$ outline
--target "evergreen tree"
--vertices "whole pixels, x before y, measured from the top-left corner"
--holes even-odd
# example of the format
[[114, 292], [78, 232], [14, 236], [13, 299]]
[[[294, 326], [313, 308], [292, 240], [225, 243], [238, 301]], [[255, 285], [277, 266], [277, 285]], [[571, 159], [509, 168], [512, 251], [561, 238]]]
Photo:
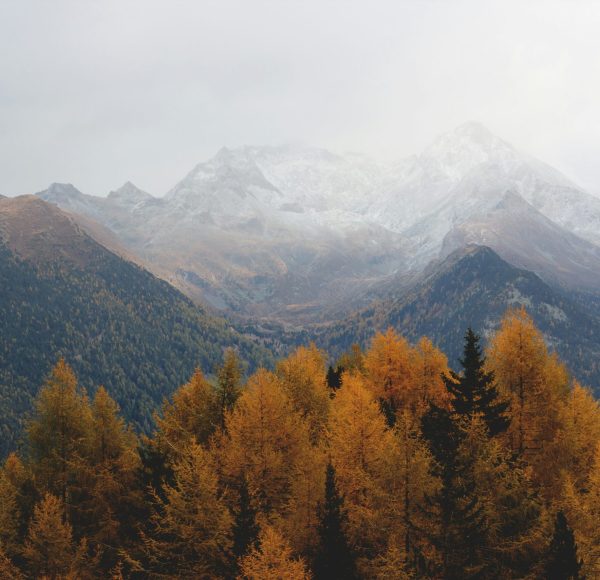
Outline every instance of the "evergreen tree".
[[217, 396], [219, 408], [219, 423], [222, 429], [225, 425], [225, 414], [232, 409], [239, 397], [242, 374], [242, 370], [239, 359], [234, 349], [228, 348], [225, 353], [223, 365], [217, 371]]
[[326, 379], [328, 387], [333, 391], [335, 391], [341, 387], [341, 377], [344, 370], [342, 367], [338, 366], [334, 369], [330, 364], [327, 371]]
[[238, 508], [235, 514], [233, 529], [233, 553], [236, 558], [240, 558], [246, 555], [250, 549], [255, 548], [257, 544], [259, 532], [259, 527], [256, 521], [257, 512], [252, 505], [246, 477], [242, 475], [239, 492], [239, 501]]
[[356, 577], [354, 555], [348, 543], [345, 530], [346, 522], [346, 516], [343, 499], [338, 491], [334, 466], [329, 462], [326, 472], [325, 495], [324, 505], [321, 509], [319, 531], [320, 543], [314, 567], [314, 572], [316, 580], [327, 580], [333, 578], [340, 580], [352, 579]]
[[577, 552], [577, 547], [572, 529], [571, 529], [563, 512], [559, 511], [556, 517], [554, 531], [547, 555], [546, 568], [546, 578], [549, 580], [583, 580], [585, 576], [581, 575], [582, 561], [578, 559]]
[[486, 541], [486, 531], [481, 506], [478, 500], [472, 470], [472, 459], [465, 453], [461, 453], [465, 434], [453, 416], [452, 412], [431, 404], [421, 421], [423, 436], [427, 440], [435, 462], [432, 473], [440, 478], [441, 485], [438, 491], [426, 497], [426, 502], [431, 510], [429, 515], [435, 521], [430, 534], [430, 541], [438, 552], [442, 576], [446, 579], [462, 579], [479, 577], [484, 569], [483, 549]]
[[495, 436], [503, 432], [508, 428], [510, 421], [506, 414], [509, 404], [499, 400], [499, 395], [494, 383], [494, 374], [484, 370], [485, 362], [479, 343], [480, 337], [469, 327], [464, 338], [465, 342], [463, 358], [459, 359], [464, 371], [459, 375], [451, 371], [451, 378], [444, 377], [445, 384], [452, 396], [451, 404], [456, 414], [471, 419], [477, 414], [481, 414], [487, 426], [490, 436]]

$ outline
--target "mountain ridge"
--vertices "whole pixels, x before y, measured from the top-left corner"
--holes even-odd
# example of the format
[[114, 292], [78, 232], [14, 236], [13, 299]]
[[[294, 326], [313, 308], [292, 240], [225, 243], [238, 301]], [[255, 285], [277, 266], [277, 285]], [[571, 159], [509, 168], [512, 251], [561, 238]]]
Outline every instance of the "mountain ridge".
[[73, 366], [83, 385], [92, 392], [102, 383], [118, 402], [125, 416], [144, 432], [152, 428], [152, 413], [173, 390], [188, 380], [197, 365], [210, 374], [220, 362], [226, 347], [235, 347], [249, 368], [270, 364], [271, 355], [254, 341], [240, 334], [226, 321], [215, 318], [193, 303], [176, 289], [136, 264], [126, 261], [94, 240], [72, 216], [34, 196], [0, 199], [0, 315], [3, 325], [0, 341], [0, 430], [2, 437], [1, 455], [17, 443], [23, 419], [31, 409], [32, 400], [48, 372], [61, 355]]

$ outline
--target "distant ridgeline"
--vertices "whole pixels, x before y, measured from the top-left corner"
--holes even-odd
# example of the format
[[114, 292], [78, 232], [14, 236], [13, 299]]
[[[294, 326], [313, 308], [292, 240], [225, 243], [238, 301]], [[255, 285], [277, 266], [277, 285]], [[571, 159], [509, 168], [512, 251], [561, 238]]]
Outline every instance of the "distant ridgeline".
[[[125, 261], [94, 241], [53, 208], [52, 223], [47, 222], [48, 203], [27, 199], [18, 210], [23, 218], [34, 219], [40, 210], [44, 213], [44, 230], [33, 235], [23, 244], [17, 233], [18, 221], [11, 218], [12, 231], [0, 220], [0, 299], [0, 455], [5, 455], [17, 442], [23, 420], [31, 409], [31, 402], [52, 367], [61, 355], [75, 369], [83, 386], [91, 392], [103, 384], [120, 406], [126, 419], [143, 431], [149, 431], [152, 425], [152, 413], [170, 393], [189, 378], [197, 365], [210, 374], [220, 364], [226, 347], [236, 348], [250, 370], [271, 360], [267, 351], [235, 331], [224, 321], [211, 317], [173, 287], [132, 263]], [[77, 238], [77, 243], [61, 243], [65, 234], [55, 235], [61, 227]], [[17, 200], [1, 200], [15, 204]]]
[[334, 356], [338, 356], [353, 343], [368, 345], [375, 332], [391, 327], [411, 341], [416, 341], [422, 336], [427, 336], [448, 355], [451, 367], [456, 367], [461, 353], [461, 335], [465, 327], [470, 326], [487, 338], [497, 329], [500, 320], [509, 306], [524, 306], [542, 332], [550, 348], [564, 360], [573, 376], [593, 389], [600, 396], [600, 311], [597, 298], [573, 292], [565, 292], [546, 283], [534, 273], [512, 266], [487, 247], [472, 246], [456, 252], [440, 263], [435, 265], [412, 287], [378, 302], [344, 319], [300, 336], [300, 340], [306, 340], [311, 334], [316, 343]]

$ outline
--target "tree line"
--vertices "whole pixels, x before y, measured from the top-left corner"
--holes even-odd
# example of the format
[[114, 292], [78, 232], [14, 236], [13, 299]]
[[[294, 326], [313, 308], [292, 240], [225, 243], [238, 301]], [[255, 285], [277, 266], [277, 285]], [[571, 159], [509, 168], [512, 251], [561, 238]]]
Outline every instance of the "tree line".
[[236, 351], [228, 349], [213, 383], [199, 370], [162, 405], [152, 436], [138, 436], [119, 415], [119, 408], [103, 387], [90, 399], [65, 361], [59, 361], [40, 390], [27, 431], [27, 443], [21, 455], [11, 454], [0, 471], [0, 578], [201, 578], [288, 579], [527, 578], [577, 579], [600, 574], [600, 406], [587, 389], [572, 380], [523, 309], [509, 310], [485, 351], [471, 328], [466, 331], [460, 372], [452, 371], [444, 354], [425, 337], [413, 345], [391, 330], [376, 335], [365, 352], [355, 346], [327, 369], [327, 356], [313, 345], [299, 348], [270, 371], [260, 368], [244, 382]]

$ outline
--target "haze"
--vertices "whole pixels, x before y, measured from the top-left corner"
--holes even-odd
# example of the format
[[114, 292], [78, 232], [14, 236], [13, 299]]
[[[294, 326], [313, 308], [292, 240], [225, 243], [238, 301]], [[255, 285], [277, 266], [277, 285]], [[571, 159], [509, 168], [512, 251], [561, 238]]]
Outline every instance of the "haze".
[[121, 0], [3, 0], [0, 8], [0, 193], [7, 195], [36, 192], [55, 181], [70, 182], [86, 193], [103, 195], [128, 180], [156, 195], [162, 195], [198, 162], [212, 156], [222, 145], [265, 144], [300, 141], [340, 151], [354, 150], [387, 160], [417, 153], [438, 135], [471, 118], [482, 122], [495, 133], [554, 166], [593, 193], [600, 194], [600, 166], [595, 159], [600, 148], [600, 67], [596, 66], [600, 48], [600, 2], [453, 2], [431, 1], [395, 2], [222, 0], [168, 2]]

